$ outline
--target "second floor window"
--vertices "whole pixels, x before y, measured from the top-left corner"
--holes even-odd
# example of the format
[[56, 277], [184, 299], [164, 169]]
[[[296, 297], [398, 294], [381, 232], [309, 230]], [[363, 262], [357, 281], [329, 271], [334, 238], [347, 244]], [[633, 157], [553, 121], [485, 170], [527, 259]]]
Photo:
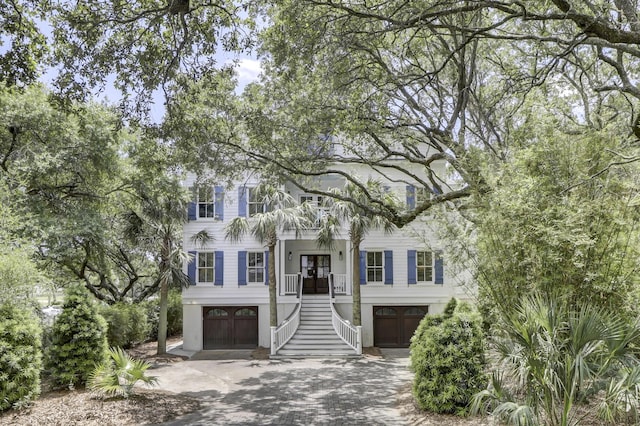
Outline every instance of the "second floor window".
[[248, 283], [264, 283], [265, 279], [264, 274], [264, 253], [260, 252], [247, 252], [248, 272]]
[[256, 214], [264, 212], [264, 205], [262, 201], [259, 197], [257, 193], [256, 188], [247, 188], [248, 192], [248, 216], [251, 217]]
[[208, 187], [198, 188], [198, 218], [215, 218], [215, 204], [214, 199], [215, 195], [212, 188]]
[[197, 274], [199, 283], [213, 283], [215, 277], [214, 273], [214, 269], [215, 261], [213, 252], [199, 252], [197, 256], [198, 256], [198, 267]]
[[433, 281], [433, 256], [432, 252], [428, 251], [417, 251], [416, 254], [417, 280], [419, 282], [429, 282]]
[[367, 282], [383, 282], [383, 251], [367, 251]]

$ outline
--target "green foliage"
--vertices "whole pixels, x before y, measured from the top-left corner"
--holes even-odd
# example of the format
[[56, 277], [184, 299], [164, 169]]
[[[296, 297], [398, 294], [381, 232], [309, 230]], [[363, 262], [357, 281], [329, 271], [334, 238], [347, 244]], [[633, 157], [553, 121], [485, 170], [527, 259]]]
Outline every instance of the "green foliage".
[[448, 305], [450, 313], [437, 315], [427, 315], [420, 323], [412, 339], [411, 346], [411, 367], [415, 374], [413, 385], [413, 393], [420, 408], [437, 413], [450, 413], [460, 415], [466, 415], [472, 396], [486, 386], [484, 343], [480, 316], [465, 303], [457, 303], [452, 300]]
[[636, 205], [638, 197], [638, 166], [633, 163], [610, 166], [622, 157], [625, 148], [618, 146], [619, 138], [614, 129], [596, 131], [576, 128], [573, 135], [564, 134], [550, 122], [544, 122], [538, 117], [536, 138], [532, 138], [530, 133], [517, 135], [521, 147], [514, 150], [508, 163], [485, 171], [493, 192], [482, 196], [475, 217], [477, 225], [477, 260], [481, 299], [486, 310], [494, 315], [500, 311], [511, 310], [524, 295], [534, 291], [546, 292], [559, 289], [578, 305], [585, 303], [603, 305], [614, 311], [621, 310], [632, 316], [637, 305], [638, 270], [640, 270], [640, 257], [638, 241], [640, 218]]
[[40, 376], [42, 364], [41, 336], [42, 332], [39, 320], [29, 308], [14, 303], [2, 303], [0, 307], [0, 411], [13, 407], [18, 407], [28, 403], [36, 398], [40, 393]]
[[115, 304], [103, 306], [100, 311], [101, 314], [106, 320], [108, 327], [107, 337], [109, 346], [114, 347], [121, 347], [128, 348], [135, 344], [143, 341], [149, 338], [150, 332], [150, 327], [145, 307], [140, 304], [131, 304], [120, 302]]
[[143, 360], [134, 359], [121, 348], [111, 348], [108, 352], [109, 359], [94, 368], [89, 378], [88, 386], [91, 390], [110, 397], [117, 396], [127, 398], [133, 393], [134, 385], [138, 382], [142, 382], [148, 385], [154, 385], [158, 382], [156, 376], [148, 376], [144, 373], [151, 367], [149, 363]]
[[[556, 292], [551, 294], [533, 294], [526, 297], [513, 310], [502, 314], [493, 334], [492, 345], [499, 358], [499, 370], [494, 373], [491, 385], [474, 397], [473, 412], [486, 411], [513, 425], [576, 425], [590, 408], [598, 411], [602, 419], [613, 424], [630, 421], [634, 424], [639, 420], [640, 395], [636, 392], [640, 375], [640, 353], [637, 346], [640, 336], [640, 321], [628, 322], [620, 315], [600, 306], [584, 303], [576, 307]], [[578, 403], [603, 390], [601, 404], [577, 407]]]
[[[167, 337], [178, 335], [182, 333], [183, 310], [181, 292], [180, 290], [173, 289], [168, 292], [167, 319]], [[158, 332], [159, 310], [159, 299], [157, 298], [143, 302], [149, 326], [150, 327], [148, 337], [152, 339], [157, 338]]]
[[87, 290], [78, 283], [67, 287], [65, 294], [65, 301], [62, 311], [55, 320], [52, 331], [52, 342], [46, 357], [46, 367], [56, 385], [65, 386], [85, 385], [95, 366], [103, 362], [107, 353], [107, 324], [103, 317], [98, 313], [98, 309]]

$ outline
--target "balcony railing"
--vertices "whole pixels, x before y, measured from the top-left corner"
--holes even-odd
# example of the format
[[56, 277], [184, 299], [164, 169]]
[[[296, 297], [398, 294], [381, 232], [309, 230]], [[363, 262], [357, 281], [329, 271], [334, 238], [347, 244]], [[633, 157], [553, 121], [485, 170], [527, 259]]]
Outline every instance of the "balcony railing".
[[300, 273], [295, 276], [300, 278], [296, 287], [296, 293], [298, 301], [296, 307], [289, 317], [283, 321], [281, 325], [277, 327], [271, 327], [271, 355], [276, 355], [277, 351], [281, 348], [288, 342], [298, 329], [300, 322], [300, 317], [302, 302], [302, 277]]
[[301, 273], [295, 274], [284, 274], [284, 295], [294, 295], [298, 293], [298, 289], [301, 285]]
[[330, 273], [330, 282], [332, 286], [335, 295], [345, 295], [350, 294], [350, 284], [347, 279], [347, 274], [338, 274]]

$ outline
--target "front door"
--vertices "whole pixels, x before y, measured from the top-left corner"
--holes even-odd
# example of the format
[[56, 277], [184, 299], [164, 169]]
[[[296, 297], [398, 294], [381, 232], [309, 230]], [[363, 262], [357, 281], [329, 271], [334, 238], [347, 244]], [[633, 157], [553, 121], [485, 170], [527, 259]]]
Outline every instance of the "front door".
[[330, 255], [301, 255], [301, 269], [303, 280], [303, 293], [308, 294], [320, 294], [329, 292]]

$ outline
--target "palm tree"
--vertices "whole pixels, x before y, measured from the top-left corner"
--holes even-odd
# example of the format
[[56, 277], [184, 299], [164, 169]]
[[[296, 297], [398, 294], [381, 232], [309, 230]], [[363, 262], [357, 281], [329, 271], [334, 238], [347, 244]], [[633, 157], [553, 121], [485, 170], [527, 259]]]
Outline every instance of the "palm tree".
[[186, 205], [185, 200], [175, 196], [181, 189], [172, 186], [172, 190], [168, 190], [159, 195], [142, 194], [140, 207], [138, 211], [130, 211], [126, 218], [127, 224], [126, 235], [145, 249], [156, 253], [155, 257], [158, 265], [158, 273], [157, 278], [151, 288], [160, 288], [160, 306], [157, 341], [157, 351], [159, 355], [166, 353], [167, 315], [168, 294], [170, 285], [189, 286], [189, 280], [182, 270], [182, 265], [188, 255], [183, 251], [179, 242], [182, 237], [182, 226], [186, 219], [185, 215]]
[[[534, 293], [524, 298], [513, 310], [502, 312], [491, 340], [499, 361], [500, 373], [494, 373], [491, 385], [474, 397], [472, 412], [487, 411], [511, 424], [540, 424], [564, 426], [578, 424], [587, 411], [597, 409], [601, 418], [611, 424], [631, 421], [635, 425], [639, 417], [640, 397], [636, 386], [640, 378], [640, 356], [636, 344], [640, 336], [640, 320], [627, 321], [619, 313], [610, 311], [605, 307], [587, 303], [574, 307], [560, 291], [550, 294]], [[600, 404], [577, 407], [578, 402], [601, 391], [603, 398]]]
[[312, 226], [315, 213], [312, 207], [308, 203], [298, 204], [292, 196], [273, 186], [264, 184], [255, 188], [258, 199], [262, 201], [265, 208], [265, 212], [256, 214], [249, 218], [237, 217], [230, 222], [225, 229], [225, 238], [233, 242], [239, 242], [245, 235], [250, 234], [259, 242], [265, 244], [269, 251], [268, 268], [268, 279], [270, 314], [270, 327], [277, 327], [277, 308], [276, 299], [277, 291], [275, 261], [275, 249], [278, 239], [278, 233], [283, 231], [294, 230], [297, 238], [303, 230], [308, 229]]
[[347, 225], [352, 249], [352, 272], [353, 323], [356, 327], [361, 325], [360, 260], [360, 245], [368, 233], [374, 229], [382, 229], [386, 232], [392, 232], [395, 227], [388, 219], [380, 215], [373, 215], [364, 206], [371, 205], [371, 195], [388, 205], [393, 205], [396, 201], [391, 193], [386, 192], [379, 181], [369, 180], [363, 188], [349, 181], [342, 190], [336, 188], [332, 192], [334, 197], [325, 200], [325, 204], [328, 209], [328, 214], [323, 217], [316, 241], [320, 247], [332, 247], [342, 225]]

